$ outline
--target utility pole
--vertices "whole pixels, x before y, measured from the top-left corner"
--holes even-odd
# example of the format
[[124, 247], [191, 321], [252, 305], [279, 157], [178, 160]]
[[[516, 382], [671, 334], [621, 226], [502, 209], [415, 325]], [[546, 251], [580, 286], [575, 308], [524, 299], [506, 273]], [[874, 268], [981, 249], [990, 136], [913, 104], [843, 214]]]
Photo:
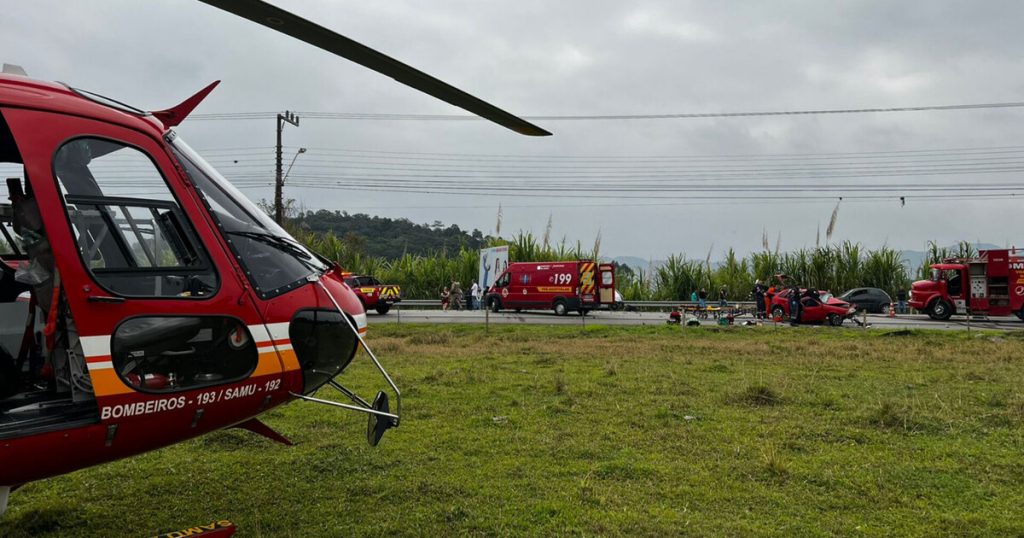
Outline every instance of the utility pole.
[[275, 220], [279, 225], [283, 223], [283, 187], [284, 183], [283, 168], [282, 143], [282, 135], [285, 122], [289, 123], [297, 127], [299, 126], [299, 117], [287, 110], [284, 114], [277, 114], [277, 129], [276, 162], [275, 199], [274, 203]]

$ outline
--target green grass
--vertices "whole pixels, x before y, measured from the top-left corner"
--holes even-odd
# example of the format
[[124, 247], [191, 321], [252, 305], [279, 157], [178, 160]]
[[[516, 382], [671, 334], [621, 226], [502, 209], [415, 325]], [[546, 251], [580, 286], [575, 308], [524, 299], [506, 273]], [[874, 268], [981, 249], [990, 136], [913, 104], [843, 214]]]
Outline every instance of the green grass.
[[[298, 402], [266, 414], [265, 421], [298, 443], [288, 448], [242, 431], [221, 432], [142, 456], [26, 486], [12, 496], [10, 511], [0, 523], [0, 536], [141, 536], [221, 519], [237, 522], [243, 536], [642, 535], [791, 536], [850, 535], [1019, 535], [1024, 533], [1024, 339], [1005, 335], [922, 332], [896, 333], [851, 330], [681, 329], [677, 327], [491, 327], [374, 326], [370, 341], [405, 392], [403, 424], [374, 449], [366, 446], [364, 417]], [[362, 358], [342, 377], [367, 395], [380, 383]]]

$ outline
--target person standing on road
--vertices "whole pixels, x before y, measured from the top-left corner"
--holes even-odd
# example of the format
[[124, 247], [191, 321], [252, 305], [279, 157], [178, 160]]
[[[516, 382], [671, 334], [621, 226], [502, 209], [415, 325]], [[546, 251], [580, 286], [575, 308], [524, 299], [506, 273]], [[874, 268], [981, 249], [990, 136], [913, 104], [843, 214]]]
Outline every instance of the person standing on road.
[[697, 290], [693, 290], [691, 293], [690, 298], [690, 302], [695, 303], [699, 302], [698, 301], [698, 294]]
[[756, 279], [753, 290], [753, 294], [756, 306], [757, 318], [762, 320], [765, 316], [766, 309], [765, 300], [766, 288], [760, 279]]
[[476, 310], [480, 308], [479, 297], [480, 299], [480, 287], [476, 281], [473, 281], [469, 294], [469, 298], [470, 310]]
[[450, 299], [450, 292], [448, 287], [444, 287], [440, 295], [442, 311], [447, 311], [449, 307]]
[[796, 326], [800, 323], [801, 307], [801, 295], [800, 288], [795, 285], [790, 288], [789, 298], [790, 316], [792, 326]]
[[455, 310], [460, 311], [464, 310], [464, 295], [461, 289], [459, 281], [453, 281], [451, 288], [451, 296], [450, 300]]
[[907, 294], [906, 290], [900, 289], [897, 293], [897, 297], [898, 305], [897, 312], [901, 314], [907, 314]]
[[727, 287], [724, 285], [722, 285], [719, 290], [719, 306], [723, 308], [728, 307], [727, 294]]

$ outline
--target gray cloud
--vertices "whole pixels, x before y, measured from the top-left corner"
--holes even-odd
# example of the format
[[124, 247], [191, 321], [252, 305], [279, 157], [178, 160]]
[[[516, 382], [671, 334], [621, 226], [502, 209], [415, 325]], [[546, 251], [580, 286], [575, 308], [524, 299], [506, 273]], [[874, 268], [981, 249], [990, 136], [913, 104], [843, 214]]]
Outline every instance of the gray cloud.
[[[631, 2], [587, 1], [492, 3], [466, 0], [434, 2], [278, 1], [279, 5], [383, 51], [515, 113], [526, 115], [636, 114], [920, 105], [1023, 100], [1024, 76], [1021, 63], [1023, 5], [1015, 2], [770, 2], [720, 3], [668, 1]], [[167, 107], [216, 78], [225, 81], [198, 112], [301, 110], [386, 113], [453, 114], [461, 112], [360, 67], [197, 2], [187, 0], [75, 2], [44, 0], [6, 6], [0, 51], [38, 78], [62, 80], [149, 108]], [[320, 147], [400, 152], [553, 156], [655, 156], [859, 152], [1017, 145], [1023, 134], [1020, 109], [889, 114], [633, 121], [541, 122], [556, 135], [546, 139], [523, 138], [484, 122], [309, 120], [286, 133], [286, 144], [313, 148], [296, 163], [293, 174], [310, 174]], [[493, 229], [498, 202], [505, 206], [503, 229], [542, 232], [549, 213], [554, 213], [555, 235], [590, 243], [600, 228], [606, 253], [658, 257], [681, 250], [702, 258], [711, 244], [744, 252], [759, 248], [762, 230], [782, 234], [784, 249], [814, 244], [818, 222], [826, 222], [835, 201], [808, 203], [686, 202], [670, 207], [667, 200], [578, 200], [343, 191], [291, 187], [289, 193], [310, 207], [369, 212], [427, 223], [437, 219], [487, 231]], [[910, 201], [902, 209], [896, 198], [870, 203], [844, 203], [835, 238], [918, 249], [927, 239], [1014, 242], [1015, 201]], [[265, 147], [266, 154], [236, 156], [257, 166], [248, 171], [272, 178], [272, 167], [263, 168], [274, 140], [273, 120], [187, 123], [179, 131], [198, 149]], [[892, 182], [973, 182], [1017, 179], [1005, 174], [996, 176], [880, 178]], [[245, 190], [254, 198], [269, 197], [270, 188]]]

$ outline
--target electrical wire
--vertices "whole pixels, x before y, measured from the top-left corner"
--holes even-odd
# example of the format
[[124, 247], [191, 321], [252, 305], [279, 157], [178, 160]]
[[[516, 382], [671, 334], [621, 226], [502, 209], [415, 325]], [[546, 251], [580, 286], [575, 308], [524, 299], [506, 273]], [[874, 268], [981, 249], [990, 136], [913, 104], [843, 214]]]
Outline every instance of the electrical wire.
[[[601, 115], [524, 115], [519, 117], [529, 121], [606, 121], [748, 117], [826, 115], [964, 110], [997, 109], [1024, 107], [1024, 102], [996, 102], [986, 103], [892, 107], [793, 110], [689, 113], [635, 114]], [[303, 119], [348, 120], [429, 121], [471, 121], [484, 119], [474, 115], [420, 114], [399, 114], [305, 111], [307, 112], [293, 112]], [[221, 112], [191, 115], [189, 119], [197, 121], [252, 120], [275, 119], [279, 112]]]
[[[1012, 181], [964, 181], [963, 177], [1024, 173], [1024, 146], [949, 148], [864, 152], [749, 155], [655, 156], [606, 156], [605, 160], [577, 155], [549, 156], [421, 153], [335, 148], [313, 149], [314, 157], [300, 160], [286, 180], [290, 188], [344, 191], [527, 198], [560, 199], [661, 200], [685, 201], [772, 202], [903, 199], [921, 200], [1011, 198], [1024, 193], [1024, 183]], [[207, 148], [211, 161], [239, 188], [258, 191], [273, 186], [273, 148], [251, 146], [247, 147]], [[146, 186], [145, 179], [161, 182], [149, 163], [104, 157], [89, 165], [105, 185], [136, 191]], [[909, 181], [913, 177], [928, 177], [929, 182]]]

